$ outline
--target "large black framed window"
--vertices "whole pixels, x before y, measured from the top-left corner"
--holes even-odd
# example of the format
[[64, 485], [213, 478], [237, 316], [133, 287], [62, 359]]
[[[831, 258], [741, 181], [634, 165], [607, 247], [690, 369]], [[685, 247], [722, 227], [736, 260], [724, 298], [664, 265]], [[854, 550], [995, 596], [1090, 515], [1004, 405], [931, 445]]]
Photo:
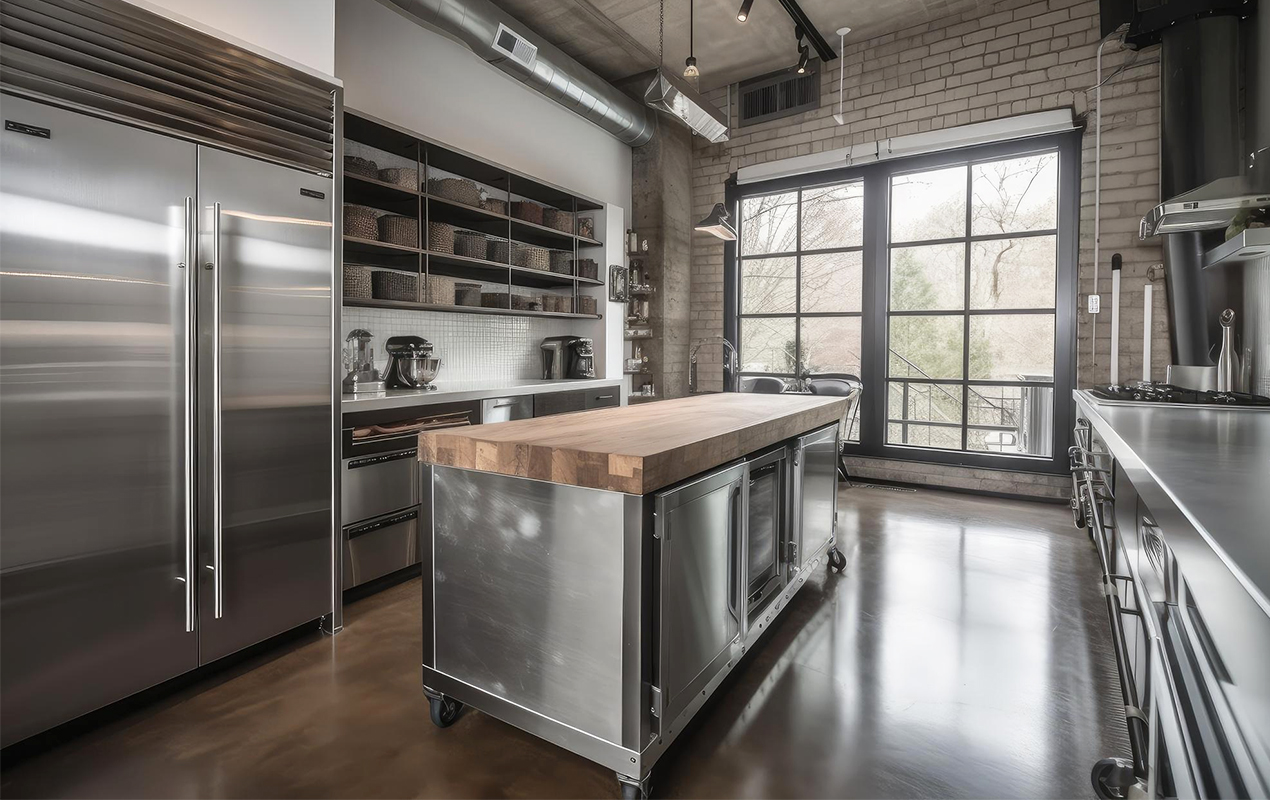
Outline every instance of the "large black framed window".
[[858, 432], [848, 449], [865, 455], [1033, 471], [1064, 471], [1071, 416], [1070, 392], [1074, 385], [1076, 264], [1078, 242], [1080, 135], [1075, 132], [907, 158], [741, 186], [729, 182], [728, 202], [738, 221], [739, 242], [728, 245], [725, 278], [725, 335], [738, 346], [743, 376], [774, 375], [796, 388], [800, 376], [830, 372], [858, 373], [865, 383]]

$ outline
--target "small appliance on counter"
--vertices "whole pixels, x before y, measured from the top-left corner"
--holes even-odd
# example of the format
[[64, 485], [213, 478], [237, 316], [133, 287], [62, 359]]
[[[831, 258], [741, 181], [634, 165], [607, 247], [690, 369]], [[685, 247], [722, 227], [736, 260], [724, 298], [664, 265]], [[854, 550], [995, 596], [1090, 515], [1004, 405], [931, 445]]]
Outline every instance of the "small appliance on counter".
[[568, 359], [567, 378], [595, 378], [593, 340], [585, 337], [577, 337], [567, 344]]
[[574, 378], [595, 378], [593, 340], [589, 338], [566, 335], [545, 338], [540, 346], [543, 358], [543, 380], [560, 380]]
[[373, 334], [365, 329], [354, 329], [346, 337], [343, 353], [343, 363], [347, 372], [342, 382], [343, 393], [352, 393], [382, 391], [386, 386], [374, 364]]
[[426, 339], [416, 336], [394, 336], [387, 340], [385, 346], [390, 359], [384, 382], [387, 388], [431, 391], [437, 388], [431, 383], [437, 376], [441, 363], [440, 358], [433, 356], [433, 345]]

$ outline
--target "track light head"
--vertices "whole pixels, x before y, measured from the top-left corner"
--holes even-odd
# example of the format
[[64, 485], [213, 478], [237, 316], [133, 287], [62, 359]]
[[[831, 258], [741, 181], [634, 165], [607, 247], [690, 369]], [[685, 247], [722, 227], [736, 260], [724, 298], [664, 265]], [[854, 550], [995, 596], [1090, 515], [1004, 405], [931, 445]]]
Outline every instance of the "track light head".
[[805, 43], [799, 47], [799, 57], [797, 67], [797, 74], [805, 74], [809, 61], [809, 48]]
[[738, 21], [745, 22], [748, 20], [754, 0], [743, 0], [737, 15]]

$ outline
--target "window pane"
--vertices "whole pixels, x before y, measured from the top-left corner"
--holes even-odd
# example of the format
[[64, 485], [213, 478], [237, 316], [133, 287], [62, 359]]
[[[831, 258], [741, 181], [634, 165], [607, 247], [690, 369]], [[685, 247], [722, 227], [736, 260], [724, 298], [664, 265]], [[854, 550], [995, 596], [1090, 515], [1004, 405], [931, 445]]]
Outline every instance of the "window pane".
[[962, 419], [962, 388], [960, 384], [937, 384], [900, 381], [890, 381], [888, 393], [888, 419], [892, 421], [905, 420], [954, 424], [960, 427]]
[[968, 420], [972, 426], [968, 432], [968, 449], [1014, 455], [1048, 456], [1052, 454], [1053, 386], [972, 386], [969, 390]]
[[855, 181], [850, 183], [805, 190], [802, 197], [802, 213], [801, 250], [811, 250], [863, 246], [863, 182]]
[[1051, 236], [973, 242], [971, 250], [971, 307], [977, 309], [1010, 309], [1053, 308], [1055, 304], [1056, 266], [1056, 237]]
[[887, 433], [887, 444], [903, 445], [961, 450], [961, 428], [916, 424], [907, 424], [889, 423]]
[[967, 174], [965, 165], [940, 170], [893, 177], [891, 184], [891, 242], [908, 242], [965, 236]]
[[795, 373], [795, 318], [790, 318], [766, 319], [744, 318], [740, 319], [740, 349], [741, 367], [743, 372]]
[[860, 312], [862, 308], [862, 251], [844, 253], [804, 256], [801, 260], [801, 297], [802, 311], [815, 313], [834, 312]]
[[1054, 337], [1054, 316], [1049, 314], [1031, 314], [1027, 315], [972, 315], [970, 325], [970, 378], [985, 380], [1018, 380], [1026, 378], [1042, 378], [1052, 381], [1053, 373]]
[[891, 249], [890, 306], [891, 310], [960, 310], [964, 304], [964, 277], [965, 245], [961, 243]]
[[975, 165], [972, 169], [972, 235], [1007, 233], [1056, 228], [1057, 213], [1058, 171], [1058, 153], [1049, 153]]
[[742, 226], [741, 237], [741, 255], [791, 252], [796, 249], [797, 219], [797, 191], [783, 194], [746, 198], [741, 203]]
[[793, 313], [796, 309], [796, 260], [792, 257], [784, 258], [746, 259], [741, 261], [741, 310], [742, 314]]
[[888, 372], [891, 377], [962, 378], [963, 333], [963, 316], [903, 316], [890, 318]]
[[810, 373], [841, 373], [860, 374], [861, 354], [861, 317], [813, 317], [801, 319], [802, 366]]

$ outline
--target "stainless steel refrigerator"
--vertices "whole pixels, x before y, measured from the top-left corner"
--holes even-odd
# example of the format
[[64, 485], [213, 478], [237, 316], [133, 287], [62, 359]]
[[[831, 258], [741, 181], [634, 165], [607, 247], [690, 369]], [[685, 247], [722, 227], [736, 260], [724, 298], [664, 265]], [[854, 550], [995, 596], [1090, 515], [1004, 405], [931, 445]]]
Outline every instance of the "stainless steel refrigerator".
[[3, 98], [0, 166], [0, 727], [4, 746], [331, 612], [334, 451], [332, 392], [332, 179], [7, 94]]

